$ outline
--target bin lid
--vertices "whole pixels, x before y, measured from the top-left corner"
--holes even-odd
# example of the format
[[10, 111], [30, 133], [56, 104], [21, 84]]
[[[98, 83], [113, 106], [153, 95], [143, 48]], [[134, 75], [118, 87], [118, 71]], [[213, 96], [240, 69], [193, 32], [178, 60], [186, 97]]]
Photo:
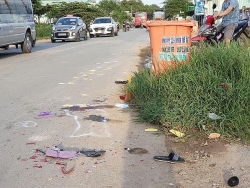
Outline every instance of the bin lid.
[[188, 26], [192, 27], [196, 25], [195, 24], [194, 22], [186, 21], [168, 21], [158, 20], [154, 20], [149, 23], [148, 24], [149, 27], [156, 26]]

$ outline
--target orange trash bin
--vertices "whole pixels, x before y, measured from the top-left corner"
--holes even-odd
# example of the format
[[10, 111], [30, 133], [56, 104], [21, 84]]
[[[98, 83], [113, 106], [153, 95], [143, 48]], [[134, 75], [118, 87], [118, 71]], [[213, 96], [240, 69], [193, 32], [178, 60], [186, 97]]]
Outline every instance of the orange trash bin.
[[177, 62], [183, 63], [188, 61], [190, 57], [191, 37], [191, 30], [195, 23], [188, 21], [170, 21], [154, 20], [148, 24], [150, 39], [152, 61], [155, 73], [157, 74], [163, 71], [174, 67]]

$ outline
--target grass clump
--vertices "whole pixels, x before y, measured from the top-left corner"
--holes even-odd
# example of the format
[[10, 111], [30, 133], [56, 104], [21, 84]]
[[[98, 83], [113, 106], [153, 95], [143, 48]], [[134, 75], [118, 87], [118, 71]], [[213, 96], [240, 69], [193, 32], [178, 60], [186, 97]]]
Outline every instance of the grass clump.
[[[233, 43], [229, 48], [222, 45], [212, 47], [202, 47], [192, 52], [190, 61], [184, 65], [180, 65], [176, 68], [164, 72], [155, 77], [149, 70], [145, 70], [135, 73], [130, 84], [126, 88], [133, 95], [131, 103], [138, 113], [137, 119], [142, 122], [147, 122], [162, 125], [166, 124], [171, 128], [177, 128], [187, 133], [196, 130], [204, 131], [205, 126], [205, 132], [208, 134], [212, 132], [216, 132], [226, 136], [230, 135], [237, 138], [241, 138], [245, 141], [250, 138], [250, 58], [250, 54], [247, 49], [243, 49]], [[208, 117], [208, 113], [214, 113], [222, 118], [214, 120]]]
[[36, 35], [37, 39], [49, 39], [51, 34], [52, 26], [52, 25], [44, 23], [39, 23], [41, 24], [36, 24]]

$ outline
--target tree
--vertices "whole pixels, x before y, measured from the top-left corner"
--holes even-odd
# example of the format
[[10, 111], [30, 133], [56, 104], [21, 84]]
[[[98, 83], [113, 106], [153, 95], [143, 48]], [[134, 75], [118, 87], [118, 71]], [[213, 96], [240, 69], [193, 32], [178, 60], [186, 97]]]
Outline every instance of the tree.
[[46, 7], [42, 5], [42, 4], [41, 0], [32, 0], [33, 13], [36, 15], [37, 15], [38, 19], [38, 23], [40, 23], [40, 17], [46, 13], [48, 11]]
[[167, 18], [171, 18], [176, 17], [177, 14], [181, 14], [184, 17], [186, 17], [188, 10], [188, 6], [190, 5], [194, 5], [188, 0], [168, 0], [163, 3], [165, 3], [166, 17]]
[[120, 5], [114, 0], [101, 0], [99, 3], [98, 7], [104, 12], [108, 15], [109, 15], [111, 14], [113, 10], [118, 10], [120, 9]]

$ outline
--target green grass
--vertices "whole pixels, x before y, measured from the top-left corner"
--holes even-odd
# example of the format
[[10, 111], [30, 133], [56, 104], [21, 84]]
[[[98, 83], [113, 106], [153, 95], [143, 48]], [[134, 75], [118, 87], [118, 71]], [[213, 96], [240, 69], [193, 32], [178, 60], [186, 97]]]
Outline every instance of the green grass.
[[39, 23], [41, 24], [36, 24], [36, 33], [37, 39], [49, 39], [51, 34], [52, 25], [43, 23]]
[[[162, 73], [155, 77], [149, 70], [144, 70], [140, 72], [134, 73], [131, 84], [127, 86], [127, 90], [131, 92], [132, 96], [131, 104], [138, 113], [137, 121], [146, 122], [157, 124], [163, 126], [167, 124], [169, 129], [173, 128], [177, 128], [181, 131], [188, 133], [198, 130], [207, 134], [212, 132], [216, 132], [226, 136], [232, 136], [236, 138], [240, 138], [245, 141], [250, 140], [250, 55], [248, 49], [243, 49], [233, 43], [229, 48], [222, 45], [214, 47], [203, 47], [191, 52], [191, 60], [186, 64]], [[215, 113], [223, 118], [218, 120], [213, 120], [208, 117], [208, 113]], [[202, 129], [202, 125], [206, 127], [206, 130]], [[223, 89], [223, 83], [227, 87]]]

